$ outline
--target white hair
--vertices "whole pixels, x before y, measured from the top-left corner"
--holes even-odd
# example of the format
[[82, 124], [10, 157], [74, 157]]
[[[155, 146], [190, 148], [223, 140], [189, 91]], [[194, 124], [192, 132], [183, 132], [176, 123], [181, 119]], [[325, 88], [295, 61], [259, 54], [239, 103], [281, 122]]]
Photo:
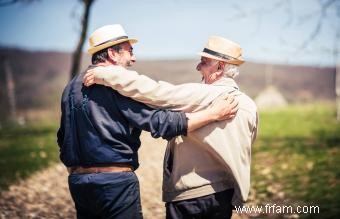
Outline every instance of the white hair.
[[226, 64], [224, 67], [224, 76], [227, 77], [234, 78], [239, 75], [239, 66], [227, 63]]

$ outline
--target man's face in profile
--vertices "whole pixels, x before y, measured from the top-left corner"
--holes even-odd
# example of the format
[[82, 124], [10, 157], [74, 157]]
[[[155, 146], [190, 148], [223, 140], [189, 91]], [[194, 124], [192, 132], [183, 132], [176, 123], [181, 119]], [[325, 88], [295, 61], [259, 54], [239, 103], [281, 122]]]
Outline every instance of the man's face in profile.
[[133, 65], [135, 63], [136, 59], [135, 55], [133, 53], [133, 48], [129, 42], [126, 42], [121, 44], [121, 48], [118, 53], [119, 59], [118, 57], [117, 64], [122, 66], [125, 67], [129, 67]]
[[196, 70], [200, 72], [202, 76], [202, 81], [203, 79], [206, 84], [210, 84], [213, 82], [211, 76], [213, 73], [217, 72], [219, 64], [219, 61], [205, 57], [202, 56], [200, 61], [196, 68]]

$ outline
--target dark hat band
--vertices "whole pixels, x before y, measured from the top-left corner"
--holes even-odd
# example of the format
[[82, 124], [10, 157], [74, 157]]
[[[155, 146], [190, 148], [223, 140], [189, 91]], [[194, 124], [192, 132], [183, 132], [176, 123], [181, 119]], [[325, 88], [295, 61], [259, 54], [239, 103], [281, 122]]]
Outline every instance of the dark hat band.
[[114, 38], [106, 41], [94, 46], [95, 47], [105, 44], [109, 42], [115, 41], [123, 39], [128, 39], [128, 36], [119, 36], [121, 37]]
[[207, 53], [214, 56], [228, 60], [232, 60], [237, 58], [235, 58], [221, 53], [205, 48], [204, 48], [203, 52]]

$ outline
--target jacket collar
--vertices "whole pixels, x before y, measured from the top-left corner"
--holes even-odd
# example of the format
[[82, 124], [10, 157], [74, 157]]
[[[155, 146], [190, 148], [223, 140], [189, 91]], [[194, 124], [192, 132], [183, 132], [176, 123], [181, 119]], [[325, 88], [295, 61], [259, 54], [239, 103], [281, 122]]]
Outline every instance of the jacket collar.
[[236, 88], [234, 89], [239, 90], [239, 88], [234, 79], [227, 77], [222, 77], [222, 78], [212, 83], [211, 85], [218, 86], [226, 86]]

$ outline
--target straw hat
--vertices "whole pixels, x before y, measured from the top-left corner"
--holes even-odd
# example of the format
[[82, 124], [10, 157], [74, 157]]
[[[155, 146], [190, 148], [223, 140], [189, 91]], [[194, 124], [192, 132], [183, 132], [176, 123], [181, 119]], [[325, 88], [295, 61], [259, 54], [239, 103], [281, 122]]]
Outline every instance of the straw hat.
[[124, 42], [128, 41], [132, 44], [137, 42], [137, 39], [131, 38], [128, 37], [125, 31], [121, 25], [119, 24], [115, 24], [111, 25], [106, 25], [95, 30], [91, 35], [89, 39], [89, 42], [90, 46], [88, 50], [88, 52], [92, 55], [97, 52], [105, 48]]
[[244, 63], [244, 59], [242, 55], [242, 49], [239, 44], [236, 43], [230, 40], [217, 36], [212, 36], [210, 37], [209, 37], [208, 41], [205, 47], [202, 52], [199, 53], [201, 56], [221, 61], [226, 62], [231, 64], [240, 65]]

